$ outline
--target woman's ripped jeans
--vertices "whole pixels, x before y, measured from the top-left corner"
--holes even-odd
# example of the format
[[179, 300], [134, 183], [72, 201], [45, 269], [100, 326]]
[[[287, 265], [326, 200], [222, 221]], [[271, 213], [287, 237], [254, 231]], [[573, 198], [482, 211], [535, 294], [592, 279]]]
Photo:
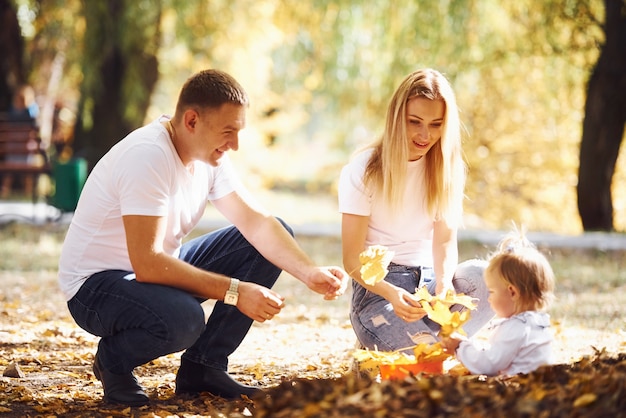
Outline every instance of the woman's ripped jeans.
[[[394, 351], [411, 347], [420, 343], [432, 343], [438, 340], [439, 325], [426, 317], [414, 322], [407, 322], [396, 315], [391, 304], [385, 299], [367, 290], [354, 280], [350, 317], [353, 328], [361, 345], [369, 349], [376, 349], [380, 351]], [[457, 293], [467, 295], [478, 300], [478, 307], [471, 312], [469, 320], [463, 326], [463, 330], [470, 336], [474, 334], [494, 316], [488, 302], [488, 291], [483, 278], [483, 272], [487, 265], [486, 261], [474, 259], [463, 262], [458, 266], [453, 279], [453, 285]], [[434, 295], [436, 286], [432, 268], [413, 267], [391, 264], [385, 280], [412, 293], [419, 287], [426, 286], [429, 292]], [[465, 308], [456, 304], [451, 310], [460, 310]]]

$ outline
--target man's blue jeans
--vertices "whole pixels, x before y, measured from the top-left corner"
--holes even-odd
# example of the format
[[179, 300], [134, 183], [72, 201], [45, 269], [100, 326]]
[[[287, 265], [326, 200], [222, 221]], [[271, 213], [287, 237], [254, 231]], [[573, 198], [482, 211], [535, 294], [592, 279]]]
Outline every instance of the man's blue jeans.
[[[108, 270], [90, 276], [67, 305], [78, 326], [101, 338], [98, 348], [98, 355], [104, 368], [114, 373], [123, 374], [158, 357], [186, 349], [183, 357], [191, 361], [222, 370], [227, 370], [229, 356], [240, 344], [254, 321], [239, 311], [236, 307], [217, 302], [206, 324], [201, 302], [205, 301], [174, 287], [136, 282], [132, 271]], [[265, 259], [241, 234], [236, 228], [231, 226], [207, 234], [185, 243], [181, 248], [180, 259], [200, 268], [271, 288], [282, 271]], [[283, 223], [286, 229], [293, 235], [292, 229]]]

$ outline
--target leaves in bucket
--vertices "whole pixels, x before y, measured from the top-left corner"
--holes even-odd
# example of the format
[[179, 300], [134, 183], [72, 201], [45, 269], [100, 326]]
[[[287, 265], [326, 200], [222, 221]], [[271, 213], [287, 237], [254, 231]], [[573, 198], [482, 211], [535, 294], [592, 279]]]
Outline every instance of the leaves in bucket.
[[398, 365], [415, 364], [415, 358], [412, 356], [400, 351], [386, 352], [376, 350], [362, 349], [354, 350], [353, 356], [359, 363], [359, 368], [366, 369], [374, 369], [382, 365]]
[[450, 357], [450, 354], [446, 352], [441, 344], [439, 342], [432, 344], [422, 343], [415, 346], [414, 351], [415, 358], [417, 363], [440, 362], [445, 360]]
[[[411, 365], [429, 363], [440, 363], [450, 358], [451, 354], [444, 351], [443, 346], [439, 343], [430, 344], [426, 343], [422, 343], [413, 347], [408, 347], [402, 350], [387, 352], [375, 350], [364, 349], [354, 350], [353, 356], [358, 363], [360, 369], [369, 370], [374, 370], [382, 366], [396, 366]], [[412, 348], [414, 355], [407, 354], [404, 350], [407, 350]]]
[[388, 272], [387, 268], [394, 255], [394, 251], [389, 251], [385, 246], [379, 245], [375, 245], [369, 247], [358, 256], [362, 266], [360, 267], [361, 278], [365, 284], [372, 286], [384, 279]]

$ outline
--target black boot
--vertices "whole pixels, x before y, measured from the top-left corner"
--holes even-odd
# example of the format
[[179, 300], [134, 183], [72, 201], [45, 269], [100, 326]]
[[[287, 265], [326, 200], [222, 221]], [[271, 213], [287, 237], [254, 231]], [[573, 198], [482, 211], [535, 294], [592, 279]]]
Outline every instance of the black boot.
[[256, 394], [262, 392], [260, 388], [244, 385], [236, 381], [225, 371], [217, 369], [187, 360], [181, 359], [181, 365], [176, 376], [176, 394], [197, 394], [203, 392], [208, 392], [212, 394], [229, 400], [240, 399], [242, 394], [251, 397]]
[[149, 403], [149, 398], [138, 383], [133, 373], [123, 374], [121, 375], [112, 373], [103, 368], [96, 353], [93, 367], [93, 371], [97, 379], [101, 381], [104, 391], [104, 401], [109, 402], [122, 404], [130, 406], [141, 406]]

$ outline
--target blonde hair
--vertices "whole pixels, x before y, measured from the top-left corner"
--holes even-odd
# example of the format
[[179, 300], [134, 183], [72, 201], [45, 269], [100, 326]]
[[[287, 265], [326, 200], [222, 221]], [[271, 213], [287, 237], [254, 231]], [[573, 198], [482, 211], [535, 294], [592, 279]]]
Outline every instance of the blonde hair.
[[506, 236], [499, 244], [497, 250], [491, 257], [485, 274], [495, 274], [507, 283], [513, 286], [518, 290], [520, 295], [519, 311], [547, 309], [554, 298], [554, 291], [555, 279], [553, 271], [547, 259], [525, 236], [524, 231], [515, 231]]
[[[454, 225], [458, 225], [461, 220], [466, 173], [466, 166], [462, 156], [461, 137], [461, 124], [455, 96], [451, 86], [445, 77], [434, 69], [420, 69], [408, 75], [401, 83], [391, 98], [387, 111], [384, 133], [372, 146], [374, 150], [365, 170], [364, 182], [373, 192], [381, 193], [385, 201], [394, 209], [401, 207], [403, 194], [405, 189], [408, 159], [407, 114], [407, 102], [413, 98], [420, 97], [432, 100], [441, 100], [446, 104], [441, 139], [425, 154], [425, 174], [424, 185], [426, 189], [427, 211], [435, 220], [445, 220]], [[417, 189], [423, 185], [414, 185]]]

